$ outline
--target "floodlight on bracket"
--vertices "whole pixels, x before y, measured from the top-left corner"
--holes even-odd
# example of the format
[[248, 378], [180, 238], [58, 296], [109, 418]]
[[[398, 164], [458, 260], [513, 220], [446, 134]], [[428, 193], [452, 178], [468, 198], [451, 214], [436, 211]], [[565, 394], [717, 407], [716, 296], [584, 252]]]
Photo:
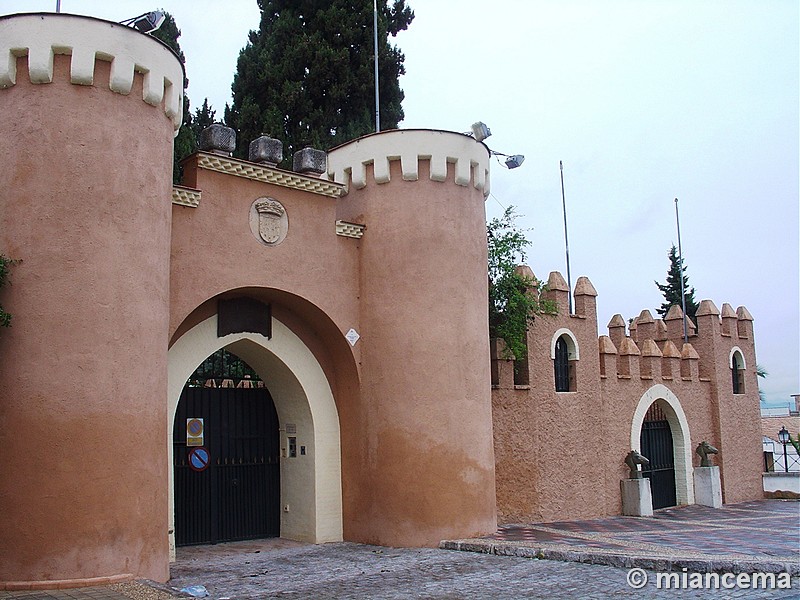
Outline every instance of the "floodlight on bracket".
[[165, 12], [158, 10], [154, 11], [148, 12], [133, 18], [120, 21], [121, 24], [134, 28], [143, 33], [150, 34], [160, 28], [166, 17]]
[[491, 136], [491, 131], [485, 123], [479, 121], [472, 124], [470, 131], [462, 133], [473, 138], [477, 140], [475, 141], [481, 142], [487, 138]]
[[[487, 138], [491, 136], [491, 131], [485, 123], [479, 121], [472, 124], [470, 131], [463, 134], [474, 138], [477, 142], [482, 142]], [[525, 158], [523, 155], [509, 155], [489, 149], [491, 156], [502, 156], [506, 157], [505, 166], [508, 169], [514, 169], [520, 166], [523, 162]], [[499, 160], [498, 157], [498, 163], [501, 164]]]
[[[514, 169], [518, 167], [523, 163], [525, 159], [524, 155], [517, 154], [515, 155], [509, 155], [489, 149], [492, 156], [502, 156], [506, 157], [505, 164], [506, 169]], [[501, 164], [499, 158], [498, 159], [498, 163]]]

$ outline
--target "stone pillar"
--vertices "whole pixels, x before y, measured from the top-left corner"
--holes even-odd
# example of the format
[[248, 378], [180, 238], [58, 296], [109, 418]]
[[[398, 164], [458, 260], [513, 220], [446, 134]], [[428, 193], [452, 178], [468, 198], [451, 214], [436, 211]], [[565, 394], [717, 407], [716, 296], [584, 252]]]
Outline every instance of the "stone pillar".
[[722, 492], [719, 466], [710, 466], [706, 467], [695, 467], [693, 474], [694, 480], [695, 500], [696, 504], [717, 508], [722, 507]]
[[361, 277], [357, 284], [361, 300], [362, 413], [359, 448], [343, 448], [345, 533], [345, 539], [399, 546], [436, 546], [441, 539], [490, 533], [496, 528], [494, 461], [490, 385], [490, 359], [487, 315], [487, 252], [484, 204], [488, 186], [488, 149], [470, 137], [452, 132], [412, 130], [387, 132], [362, 138], [329, 152], [328, 175], [349, 186], [337, 218], [367, 225], [361, 244]]
[[624, 479], [620, 481], [623, 509], [623, 515], [628, 516], [653, 516], [652, 495], [651, 493], [650, 480], [644, 477], [639, 479]]
[[183, 69], [177, 57], [157, 40], [121, 25], [86, 17], [45, 13], [0, 17], [0, 154], [4, 162], [0, 177], [0, 252], [21, 261], [13, 267], [12, 285], [3, 291], [3, 305], [13, 316], [13, 326], [0, 335], [0, 586], [66, 587], [133, 576], [166, 582], [168, 574], [166, 367], [168, 324], [172, 141], [182, 115]]

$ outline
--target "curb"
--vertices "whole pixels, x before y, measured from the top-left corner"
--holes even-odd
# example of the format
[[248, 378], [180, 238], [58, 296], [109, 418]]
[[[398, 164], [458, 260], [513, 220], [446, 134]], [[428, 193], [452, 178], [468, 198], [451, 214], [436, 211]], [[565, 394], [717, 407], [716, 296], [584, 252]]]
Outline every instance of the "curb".
[[544, 546], [537, 547], [473, 539], [469, 540], [447, 540], [440, 542], [439, 547], [443, 549], [536, 559], [604, 565], [621, 568], [640, 568], [662, 572], [687, 570], [692, 572], [771, 573], [789, 573], [791, 577], [800, 576], [800, 562], [764, 559], [683, 557], [670, 557], [612, 553], [587, 550], [576, 551], [555, 549]]
[[119, 583], [129, 582], [134, 579], [132, 574], [120, 574], [116, 575], [87, 578], [56, 580], [12, 581], [0, 582], [0, 591], [33, 591], [60, 590], [78, 588], [104, 586]]

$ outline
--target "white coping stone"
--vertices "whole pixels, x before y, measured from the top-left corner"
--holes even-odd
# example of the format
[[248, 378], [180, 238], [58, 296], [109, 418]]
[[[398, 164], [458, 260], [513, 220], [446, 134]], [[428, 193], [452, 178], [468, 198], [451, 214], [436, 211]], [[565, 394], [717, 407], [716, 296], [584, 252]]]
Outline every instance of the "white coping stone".
[[327, 179], [339, 183], [361, 189], [367, 186], [367, 165], [372, 164], [375, 183], [380, 184], [391, 182], [390, 162], [399, 160], [401, 164], [402, 180], [415, 181], [419, 179], [419, 160], [430, 160], [430, 179], [436, 181], [446, 181], [449, 163], [454, 165], [454, 183], [465, 187], [471, 184], [487, 197], [490, 191], [489, 166], [490, 155], [487, 148], [470, 136], [453, 132], [434, 130], [393, 130], [366, 136], [336, 148], [329, 152]]
[[6, 55], [6, 60], [0, 59], [0, 89], [16, 85], [16, 58], [27, 55], [31, 83], [39, 84], [50, 83], [53, 79], [53, 63], [55, 54], [71, 55], [70, 82], [77, 85], [93, 85], [95, 60], [102, 60], [111, 62], [109, 89], [124, 96], [130, 93], [136, 72], [143, 74], [143, 101], [158, 107], [163, 99], [165, 113], [172, 121], [176, 133], [182, 122], [183, 87], [184, 73], [180, 61], [166, 46], [144, 34], [120, 24], [84, 16], [42, 13], [38, 14], [20, 14], [0, 19], [0, 57]]
[[800, 494], [800, 472], [796, 471], [784, 472], [777, 472], [766, 472], [762, 474], [763, 488], [765, 492], [788, 491]]
[[639, 479], [625, 479], [620, 481], [622, 499], [623, 515], [630, 516], [653, 516], [652, 498], [650, 484], [650, 480], [644, 477]]
[[717, 508], [722, 508], [722, 495], [720, 473], [719, 466], [710, 466], [706, 467], [694, 467], [694, 482], [695, 500], [696, 504]]

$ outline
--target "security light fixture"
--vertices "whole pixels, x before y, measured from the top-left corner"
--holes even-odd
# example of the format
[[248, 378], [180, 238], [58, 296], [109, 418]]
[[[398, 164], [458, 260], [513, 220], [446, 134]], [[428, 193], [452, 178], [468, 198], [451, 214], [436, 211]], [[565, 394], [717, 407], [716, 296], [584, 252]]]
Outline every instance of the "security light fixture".
[[[472, 124], [470, 132], [466, 132], [463, 134], [473, 137], [477, 142], [482, 142], [487, 138], [491, 136], [491, 131], [485, 123], [479, 121]], [[514, 169], [520, 166], [523, 162], [525, 158], [523, 155], [509, 155], [489, 149], [490, 155], [493, 156], [502, 156], [506, 157], [505, 163], [505, 167], [509, 169]], [[499, 160], [498, 158], [498, 163], [501, 164]]]
[[[523, 155], [508, 155], [497, 151], [489, 150], [493, 156], [502, 156], [506, 157], [505, 163], [505, 167], [509, 169], [514, 169], [520, 166], [524, 162], [525, 158]], [[500, 162], [498, 158], [498, 163]]]
[[522, 155], [514, 155], [507, 157], [505, 163], [508, 169], [513, 169], [519, 167], [523, 162], [525, 157]]
[[478, 141], [481, 142], [487, 138], [491, 136], [491, 131], [485, 123], [478, 121], [480, 122], [473, 123], [471, 127], [472, 136]]
[[134, 28], [143, 33], [150, 34], [158, 29], [163, 23], [166, 16], [164, 12], [158, 10], [156, 11], [152, 11], [133, 18], [121, 21], [120, 23]]

